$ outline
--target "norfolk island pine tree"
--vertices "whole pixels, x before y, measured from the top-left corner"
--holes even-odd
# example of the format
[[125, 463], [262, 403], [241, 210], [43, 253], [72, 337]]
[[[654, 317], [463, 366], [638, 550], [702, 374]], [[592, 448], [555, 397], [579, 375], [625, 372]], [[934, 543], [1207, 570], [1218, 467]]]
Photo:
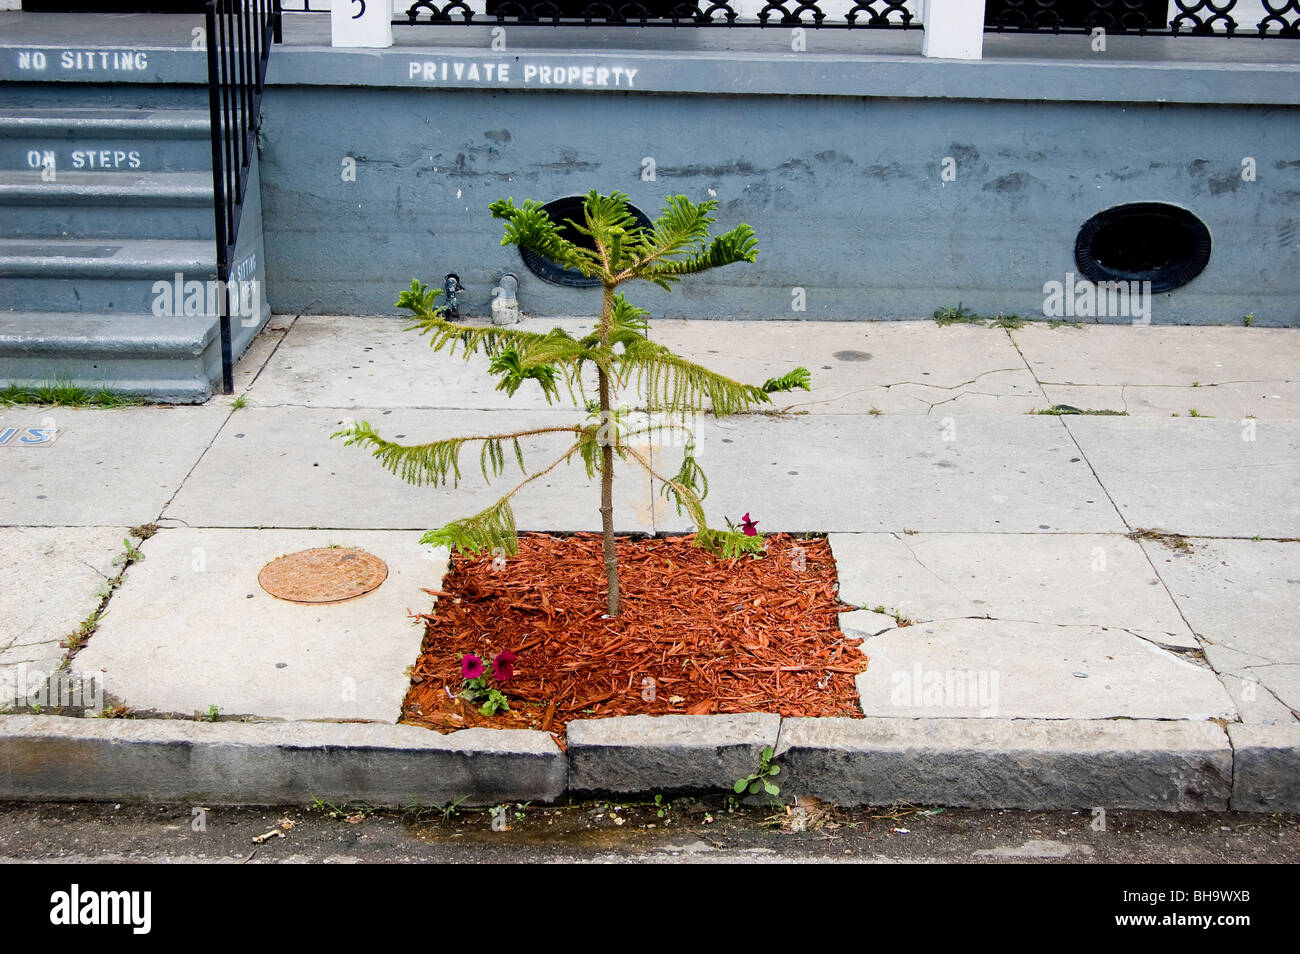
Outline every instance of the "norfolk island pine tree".
[[[488, 209], [506, 224], [502, 245], [515, 244], [600, 281], [603, 303], [595, 332], [578, 339], [559, 328], [543, 333], [498, 326], [475, 326], [447, 321], [435, 303], [438, 293], [415, 279], [395, 304], [415, 315], [410, 329], [429, 335], [432, 348], [468, 357], [481, 353], [490, 358], [489, 373], [500, 377], [496, 388], [511, 396], [528, 380], [536, 381], [549, 403], [560, 397], [561, 381], [573, 401], [589, 411], [586, 421], [572, 426], [537, 427], [506, 433], [451, 438], [418, 445], [403, 445], [384, 439], [364, 420], [332, 435], [369, 449], [385, 468], [414, 485], [458, 485], [461, 451], [466, 444], [479, 443], [480, 471], [489, 482], [506, 471], [507, 444], [525, 478], [486, 510], [427, 532], [420, 541], [473, 554], [496, 551], [518, 554], [517, 530], [510, 500], [529, 483], [579, 456], [590, 480], [600, 475], [603, 549], [609, 617], [619, 613], [619, 586], [613, 522], [614, 459], [636, 463], [662, 484], [662, 490], [697, 526], [695, 542], [725, 557], [759, 550], [761, 542], [736, 531], [709, 527], [703, 509], [708, 483], [695, 458], [694, 436], [686, 425], [687, 416], [706, 411], [720, 417], [771, 404], [770, 393], [810, 387], [810, 372], [801, 367], [759, 386], [744, 384], [700, 366], [649, 340], [646, 311], [630, 304], [617, 289], [626, 282], [643, 279], [668, 290], [683, 277], [731, 264], [754, 262], [758, 251], [754, 231], [745, 223], [717, 236], [710, 236], [716, 202], [693, 203], [683, 195], [671, 196], [649, 230], [640, 227], [621, 192], [603, 195], [594, 190], [585, 197], [583, 223], [566, 220], [569, 226], [590, 239], [591, 249], [567, 240], [539, 203], [528, 199], [518, 208], [511, 199], [496, 200]], [[673, 476], [660, 475], [629, 439], [676, 428], [686, 434], [681, 466]], [[544, 469], [528, 474], [519, 440], [546, 434], [568, 434], [570, 445]], [[615, 392], [633, 386], [649, 422], [632, 428], [614, 407]], [[598, 397], [589, 401], [582, 376], [589, 364], [596, 372]]]

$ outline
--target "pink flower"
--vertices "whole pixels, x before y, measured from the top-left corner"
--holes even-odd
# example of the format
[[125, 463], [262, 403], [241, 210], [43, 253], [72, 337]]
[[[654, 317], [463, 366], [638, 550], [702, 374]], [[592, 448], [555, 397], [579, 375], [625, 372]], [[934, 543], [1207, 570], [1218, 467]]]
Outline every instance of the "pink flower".
[[464, 679], [475, 679], [481, 677], [484, 671], [483, 661], [477, 655], [469, 654], [464, 654], [461, 659], [461, 665], [462, 675]]
[[500, 682], [506, 682], [510, 680], [514, 673], [513, 665], [516, 658], [515, 653], [508, 651], [503, 651], [494, 658], [492, 664], [494, 679]]
[[758, 532], [757, 527], [758, 521], [751, 520], [750, 514], [748, 512], [743, 515], [742, 522], [742, 530], [746, 536], [756, 536]]

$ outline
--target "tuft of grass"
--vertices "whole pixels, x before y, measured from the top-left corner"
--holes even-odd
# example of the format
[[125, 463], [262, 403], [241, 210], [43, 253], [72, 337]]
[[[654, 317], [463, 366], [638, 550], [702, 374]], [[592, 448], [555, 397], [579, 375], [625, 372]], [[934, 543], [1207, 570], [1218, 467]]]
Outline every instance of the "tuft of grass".
[[229, 402], [229, 406], [233, 409], [240, 409], [246, 406], [246, 394], [240, 394], [233, 400]]
[[1205, 414], [1194, 408], [1193, 408], [1188, 411], [1189, 417], [1198, 418], [1209, 418], [1214, 416]]
[[942, 307], [936, 310], [933, 315], [935, 321], [941, 327], [953, 324], [975, 324], [984, 325], [987, 319], [974, 313], [959, 303], [957, 307]]
[[66, 380], [55, 380], [35, 385], [22, 385], [12, 384], [0, 389], [0, 404], [7, 406], [22, 405], [113, 408], [143, 404], [143, 399], [137, 396], [112, 390], [106, 387], [88, 388]]
[[990, 327], [1012, 330], [1023, 328], [1027, 322], [1020, 315], [1007, 315], [1000, 312], [998, 315], [991, 319]]
[[1254, 313], [1249, 313], [1244, 316], [1244, 326], [1249, 327], [1253, 325], [1255, 318]]
[[1049, 408], [1037, 410], [1029, 413], [1039, 415], [1052, 415], [1056, 416], [1069, 415], [1112, 416], [1128, 416], [1128, 412], [1108, 409], [1081, 409], [1068, 405], [1057, 404]]
[[1049, 329], [1056, 329], [1064, 326], [1076, 329], [1082, 329], [1084, 325], [1080, 322], [1063, 319], [1055, 318], [1047, 320]]

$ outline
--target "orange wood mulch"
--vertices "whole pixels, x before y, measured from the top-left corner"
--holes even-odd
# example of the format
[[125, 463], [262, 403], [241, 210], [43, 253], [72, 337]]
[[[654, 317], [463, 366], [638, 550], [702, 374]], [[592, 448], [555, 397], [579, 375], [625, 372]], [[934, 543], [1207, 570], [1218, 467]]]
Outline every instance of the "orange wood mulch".
[[[691, 544], [689, 537], [617, 540], [622, 606], [618, 618], [605, 619], [605, 585], [600, 535], [557, 536], [521, 534], [519, 555], [502, 563], [487, 557], [454, 557], [432, 613], [420, 615], [427, 629], [404, 704], [402, 721], [445, 731], [474, 726], [544, 729], [562, 741], [565, 724], [575, 718], [635, 715], [777, 712], [784, 716], [861, 716], [853, 677], [868, 666], [857, 641], [840, 632], [836, 614], [851, 609], [836, 599], [834, 563], [827, 540], [766, 535], [766, 557], [722, 560]], [[461, 689], [460, 655], [473, 652], [490, 668], [491, 658], [508, 649], [516, 654], [513, 678], [498, 687], [508, 695], [512, 709], [487, 718], [455, 696]]]

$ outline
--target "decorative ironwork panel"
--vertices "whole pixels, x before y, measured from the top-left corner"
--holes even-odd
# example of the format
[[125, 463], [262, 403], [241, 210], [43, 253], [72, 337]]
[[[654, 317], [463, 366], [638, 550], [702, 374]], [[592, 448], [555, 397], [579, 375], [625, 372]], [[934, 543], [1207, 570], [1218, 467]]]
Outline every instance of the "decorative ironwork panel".
[[[1295, 38], [1300, 38], [1300, 0], [1260, 0], [1267, 12], [1258, 25], [1258, 30], [1261, 35], [1272, 35]], [[1276, 32], [1269, 32], [1273, 26], [1277, 28]]]
[[725, 0], [488, 0], [485, 14], [477, 14], [462, 0], [416, 0], [406, 11], [406, 19], [393, 22], [411, 25], [428, 24], [506, 23], [575, 26], [589, 25], [612, 26], [666, 25], [679, 26], [805, 26], [817, 28], [839, 28], [908, 29], [915, 19], [904, 0], [859, 0], [841, 17], [831, 17], [822, 10], [817, 0], [769, 0], [753, 20], [741, 20], [735, 8]]
[[1217, 32], [1215, 28], [1216, 24], [1230, 37], [1235, 32], [1238, 25], [1236, 19], [1230, 14], [1237, 4], [1235, 0], [1179, 0], [1173, 0], [1179, 12], [1171, 21], [1170, 30], [1176, 34], [1182, 32], [1186, 26], [1191, 26], [1189, 32], [1193, 35], [1213, 35]]

